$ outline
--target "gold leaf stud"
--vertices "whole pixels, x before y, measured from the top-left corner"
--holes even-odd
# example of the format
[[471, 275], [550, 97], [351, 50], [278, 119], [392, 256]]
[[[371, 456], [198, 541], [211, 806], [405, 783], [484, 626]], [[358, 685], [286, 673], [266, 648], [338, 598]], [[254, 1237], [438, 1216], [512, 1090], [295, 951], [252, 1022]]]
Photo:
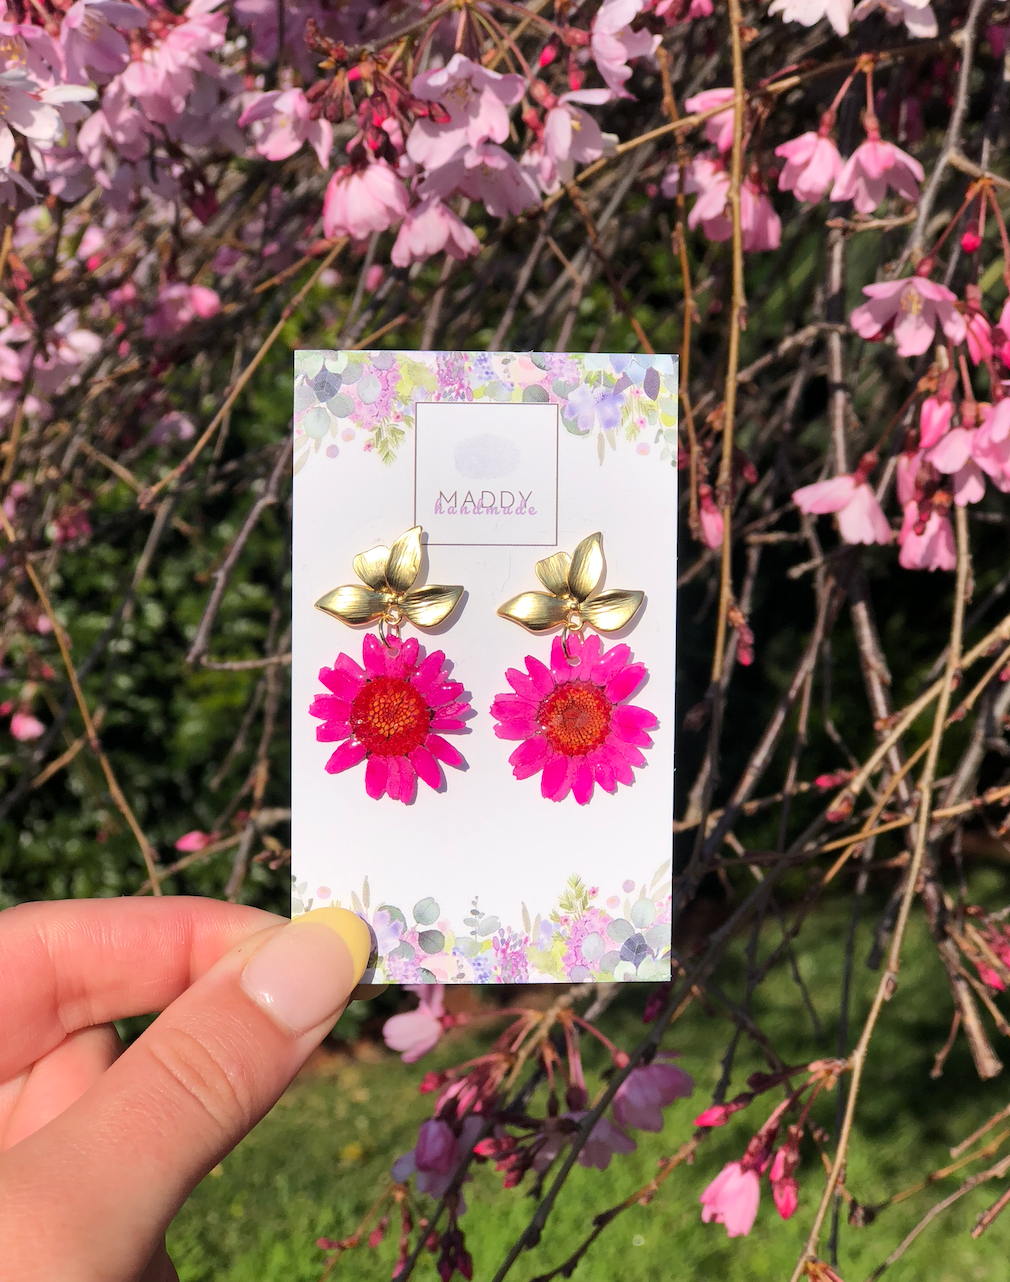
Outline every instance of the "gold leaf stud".
[[643, 592], [611, 589], [592, 596], [604, 575], [604, 559], [601, 533], [597, 532], [580, 541], [572, 555], [561, 551], [536, 563], [536, 574], [548, 592], [527, 591], [511, 599], [498, 608], [498, 614], [537, 634], [563, 627], [569, 632], [579, 632], [587, 623], [600, 632], [613, 632], [625, 626], [643, 606]]
[[460, 600], [464, 589], [458, 585], [430, 585], [417, 589], [411, 588], [419, 572], [422, 555], [420, 526], [415, 526], [396, 539], [390, 547], [379, 545], [352, 558], [354, 571], [365, 586], [343, 585], [325, 594], [315, 602], [315, 607], [351, 626], [357, 626], [381, 620], [394, 632], [405, 617], [417, 626], [427, 628], [436, 626], [450, 615]]

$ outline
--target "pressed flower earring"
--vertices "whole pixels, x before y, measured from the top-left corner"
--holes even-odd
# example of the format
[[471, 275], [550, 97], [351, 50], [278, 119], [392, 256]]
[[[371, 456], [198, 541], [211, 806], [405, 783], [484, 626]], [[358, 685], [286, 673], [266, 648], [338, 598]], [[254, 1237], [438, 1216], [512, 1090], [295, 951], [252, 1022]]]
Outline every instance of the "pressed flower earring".
[[405, 620], [419, 627], [435, 627], [450, 615], [462, 595], [463, 587], [431, 585], [413, 589], [421, 561], [420, 526], [401, 535], [390, 547], [378, 546], [355, 557], [352, 565], [362, 584], [339, 586], [316, 601], [315, 607], [350, 625], [378, 624], [378, 636], [370, 633], [363, 638], [361, 666], [347, 654], [339, 654], [333, 667], [320, 669], [319, 678], [330, 693], [315, 696], [309, 714], [323, 721], [316, 731], [318, 741], [340, 743], [325, 765], [327, 773], [337, 774], [366, 760], [365, 789], [371, 798], [389, 797], [407, 804], [414, 799], [417, 777], [436, 790], [442, 783], [441, 765], [460, 767], [464, 757], [439, 733], [463, 730], [462, 714], [470, 707], [461, 682], [449, 680], [445, 654], [439, 650], [427, 655], [414, 637], [402, 641], [398, 633]]
[[596, 533], [583, 540], [571, 555], [561, 551], [537, 563], [535, 573], [548, 592], [527, 591], [501, 605], [497, 613], [537, 635], [563, 628], [552, 644], [549, 667], [533, 656], [526, 656], [526, 672], [510, 668], [505, 674], [513, 692], [498, 695], [490, 708], [498, 738], [522, 741], [508, 759], [517, 780], [540, 773], [543, 798], [562, 802], [571, 793], [581, 806], [590, 802], [596, 784], [609, 793], [634, 782], [633, 769], [647, 764], [641, 749], [653, 744], [648, 732], [659, 724], [650, 711], [625, 702], [643, 683], [648, 671], [643, 664], [631, 662], [631, 649], [622, 643], [605, 652], [598, 636], [582, 636], [587, 625], [601, 632], [614, 632], [629, 622], [643, 605], [643, 593], [613, 589], [593, 595], [604, 571], [602, 534]]

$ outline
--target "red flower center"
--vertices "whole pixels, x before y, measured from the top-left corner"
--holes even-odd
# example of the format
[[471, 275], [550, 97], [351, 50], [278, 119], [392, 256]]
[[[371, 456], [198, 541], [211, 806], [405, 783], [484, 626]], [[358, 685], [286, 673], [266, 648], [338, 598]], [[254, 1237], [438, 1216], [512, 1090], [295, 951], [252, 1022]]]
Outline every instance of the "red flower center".
[[429, 732], [431, 713], [423, 698], [407, 679], [400, 677], [380, 676], [367, 681], [351, 702], [349, 721], [356, 737], [370, 754], [386, 757], [407, 755], [423, 743]]
[[611, 717], [611, 703], [599, 688], [580, 682], [571, 682], [560, 686], [544, 699], [538, 710], [537, 719], [550, 745], [558, 752], [567, 757], [583, 756], [601, 746], [609, 733]]

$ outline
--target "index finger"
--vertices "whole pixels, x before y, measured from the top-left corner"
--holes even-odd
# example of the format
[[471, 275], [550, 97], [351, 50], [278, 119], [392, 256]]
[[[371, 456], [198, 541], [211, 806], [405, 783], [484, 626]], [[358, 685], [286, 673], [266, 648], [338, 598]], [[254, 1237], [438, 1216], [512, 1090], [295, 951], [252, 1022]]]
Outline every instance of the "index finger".
[[133, 1015], [162, 1011], [234, 946], [252, 934], [285, 923], [284, 918], [254, 908], [193, 897], [163, 897], [157, 900], [127, 899], [79, 900], [25, 904], [0, 912], [0, 1018], [5, 1032], [0, 1041], [0, 1082], [49, 1052], [73, 1031]]

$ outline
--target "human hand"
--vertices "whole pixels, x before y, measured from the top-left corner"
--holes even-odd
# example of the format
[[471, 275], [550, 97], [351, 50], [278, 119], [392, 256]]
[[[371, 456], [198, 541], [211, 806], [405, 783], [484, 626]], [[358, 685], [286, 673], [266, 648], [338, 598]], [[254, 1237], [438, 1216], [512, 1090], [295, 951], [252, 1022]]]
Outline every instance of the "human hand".
[[[177, 1276], [164, 1248], [164, 1231], [192, 1189], [269, 1110], [341, 1013], [367, 963], [371, 937], [363, 921], [342, 909], [320, 909], [291, 923], [266, 912], [212, 900], [168, 897], [156, 900], [112, 899], [22, 905], [0, 913], [0, 1278], [9, 1282], [169, 1282]], [[160, 1017], [125, 1052], [110, 1020], [162, 1010]]]

